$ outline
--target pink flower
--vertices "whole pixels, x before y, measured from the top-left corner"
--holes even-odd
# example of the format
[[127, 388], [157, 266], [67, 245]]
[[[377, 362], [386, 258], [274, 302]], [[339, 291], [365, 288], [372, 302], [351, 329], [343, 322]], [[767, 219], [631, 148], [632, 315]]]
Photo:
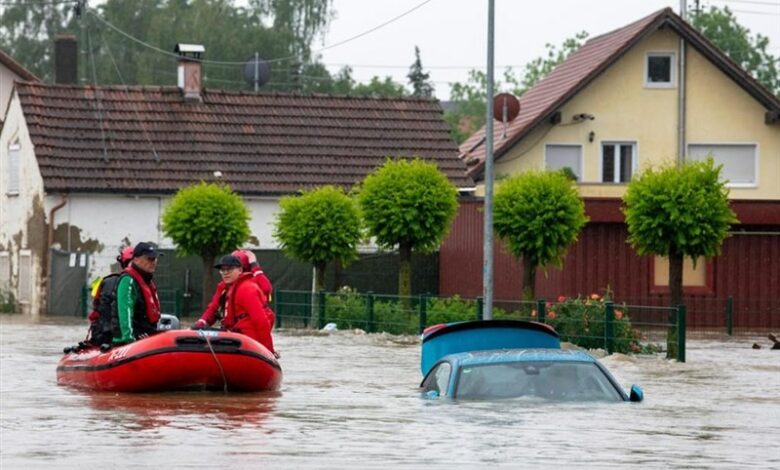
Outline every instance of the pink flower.
[[591, 293], [590, 299], [595, 300], [599, 300], [600, 298], [598, 294], [594, 293], [592, 295]]
[[557, 299], [558, 303], [562, 303], [566, 301], [567, 299], [567, 297], [563, 295], [559, 295]]
[[554, 311], [550, 311], [548, 314], [548, 318], [551, 320], [554, 320], [556, 316], [556, 313]]
[[537, 312], [534, 308], [532, 311], [531, 309], [531, 317], [535, 317], [537, 316]]
[[621, 310], [617, 309], [614, 312], [615, 319], [620, 320], [621, 320], [623, 316], [623, 312]]
[[548, 310], [552, 307], [552, 303], [548, 302], [546, 304], [546, 309], [548, 309]]

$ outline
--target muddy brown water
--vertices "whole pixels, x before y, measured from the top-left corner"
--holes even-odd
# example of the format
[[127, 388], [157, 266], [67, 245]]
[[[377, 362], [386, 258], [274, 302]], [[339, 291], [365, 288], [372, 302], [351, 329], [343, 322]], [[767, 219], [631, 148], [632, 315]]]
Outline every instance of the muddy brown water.
[[[90, 393], [57, 385], [55, 368], [63, 347], [77, 342], [85, 332], [84, 320], [45, 318], [37, 322], [20, 316], [0, 315], [0, 469], [7, 470], [98, 468], [166, 469], [189, 468], [481, 468], [486, 465], [499, 468], [780, 468], [780, 351], [769, 351], [766, 339], [755, 337], [726, 340], [690, 340], [687, 363], [682, 364], [655, 357], [610, 356], [601, 360], [626, 388], [633, 382], [643, 386], [646, 398], [641, 404], [520, 404], [516, 402], [453, 402], [420, 398], [419, 339], [348, 331], [328, 335], [284, 329], [275, 335], [285, 375], [279, 394], [170, 393], [154, 394]], [[754, 341], [766, 346], [762, 349], [750, 349]]]

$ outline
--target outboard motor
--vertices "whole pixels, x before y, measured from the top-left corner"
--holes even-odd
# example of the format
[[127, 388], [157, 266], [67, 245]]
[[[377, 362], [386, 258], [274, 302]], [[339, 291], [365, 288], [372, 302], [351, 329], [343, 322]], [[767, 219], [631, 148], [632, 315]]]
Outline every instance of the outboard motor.
[[180, 329], [180, 321], [175, 315], [171, 314], [167, 314], [163, 313], [160, 317], [157, 327], [157, 331], [164, 331]]

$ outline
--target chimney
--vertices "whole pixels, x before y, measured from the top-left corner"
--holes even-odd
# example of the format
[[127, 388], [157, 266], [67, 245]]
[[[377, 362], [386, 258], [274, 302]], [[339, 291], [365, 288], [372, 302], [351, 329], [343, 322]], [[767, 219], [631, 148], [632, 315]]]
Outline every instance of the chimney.
[[205, 51], [204, 46], [195, 44], [188, 44], [178, 43], [173, 51], [179, 55], [178, 62], [178, 87], [182, 90], [184, 102], [202, 103], [201, 91], [202, 89], [201, 72], [201, 63], [202, 55]]
[[78, 84], [78, 46], [76, 37], [71, 34], [60, 34], [55, 39], [55, 51], [54, 55], [55, 77], [55, 83], [60, 84]]

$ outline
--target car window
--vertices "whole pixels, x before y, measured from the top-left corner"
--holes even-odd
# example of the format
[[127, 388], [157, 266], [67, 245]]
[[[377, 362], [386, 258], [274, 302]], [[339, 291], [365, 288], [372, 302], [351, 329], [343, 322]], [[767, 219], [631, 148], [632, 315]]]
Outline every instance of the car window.
[[436, 391], [441, 396], [446, 395], [448, 388], [451, 369], [451, 364], [444, 362], [435, 367], [428, 375], [422, 385], [422, 392], [425, 393], [431, 391]]
[[601, 369], [595, 363], [579, 362], [526, 361], [500, 364], [488, 364], [462, 367], [458, 375], [456, 399], [493, 399], [527, 397], [566, 401], [621, 401], [622, 396]]

